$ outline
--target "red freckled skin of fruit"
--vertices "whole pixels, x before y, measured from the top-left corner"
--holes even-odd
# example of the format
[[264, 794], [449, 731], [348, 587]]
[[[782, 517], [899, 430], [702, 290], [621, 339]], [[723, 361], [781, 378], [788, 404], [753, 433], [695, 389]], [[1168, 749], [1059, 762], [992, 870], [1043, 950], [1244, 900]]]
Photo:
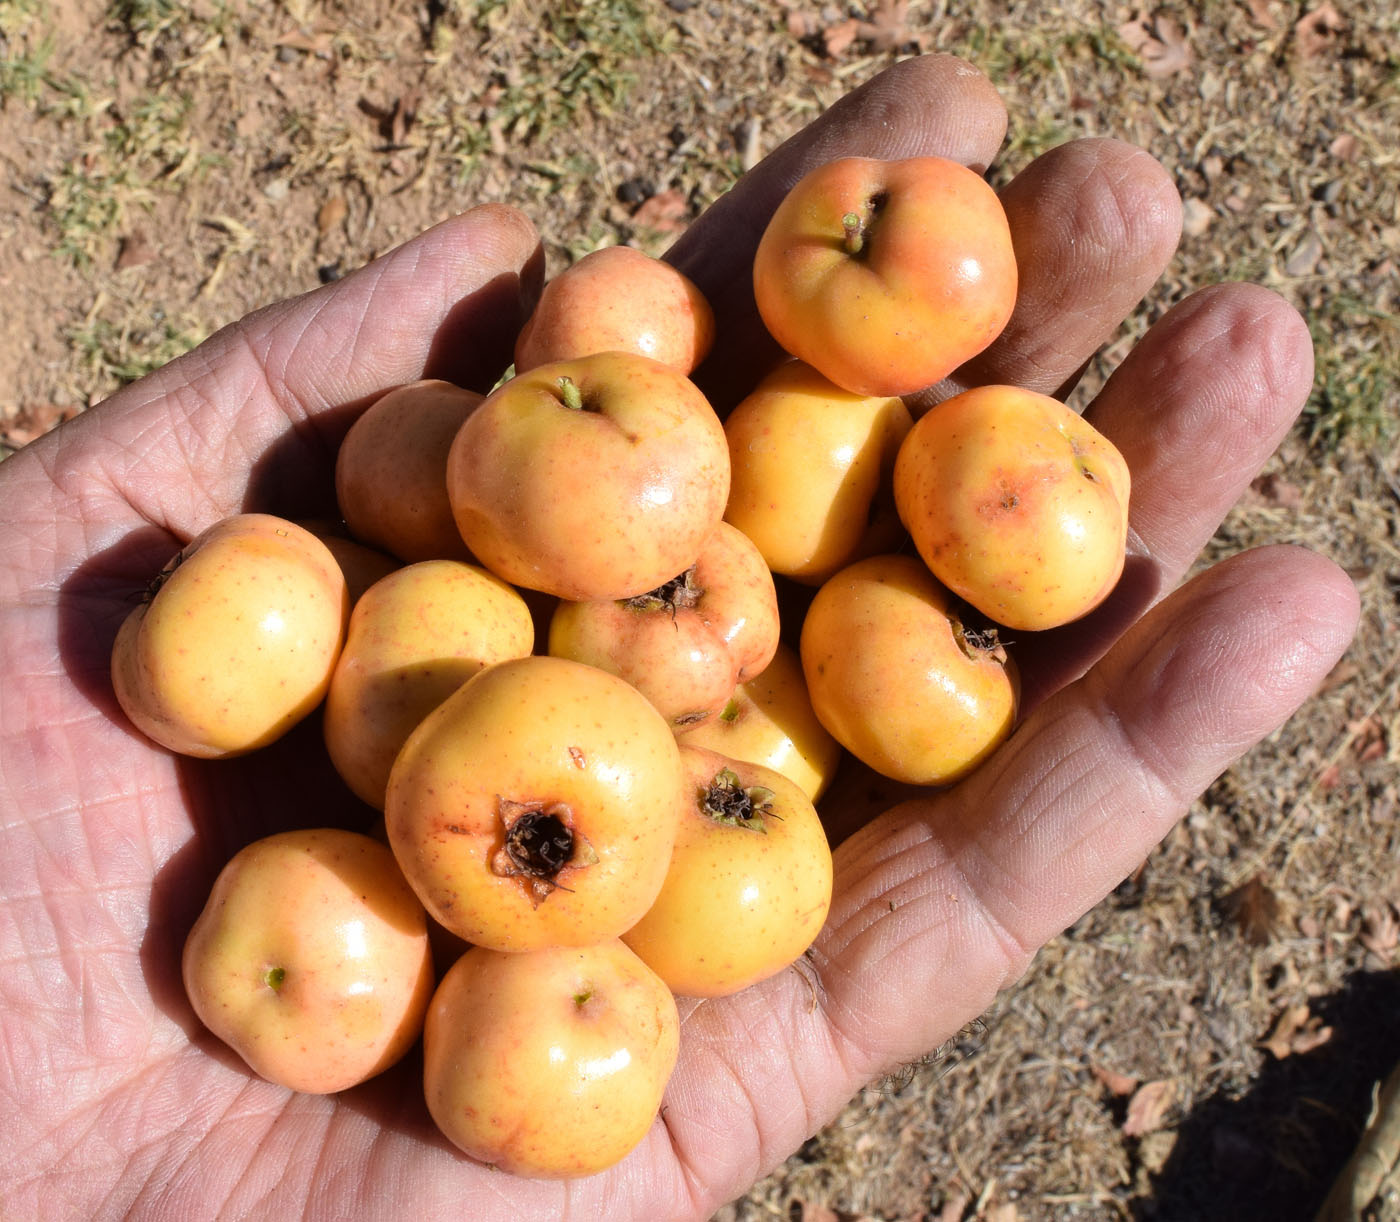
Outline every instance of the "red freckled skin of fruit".
[[[760, 242], [754, 262], [754, 291], [764, 323], [782, 347], [851, 392], [867, 395], [902, 395], [930, 386], [987, 346], [1005, 326], [1015, 302], [1017, 274], [1009, 227], [995, 193], [976, 173], [940, 157], [884, 161], [852, 157], [826, 163], [799, 182], [778, 206]], [[853, 252], [846, 245], [846, 217], [859, 219], [860, 250]]]
[[1126, 465], [1109, 441], [1057, 400], [1018, 388], [991, 386], [965, 392], [935, 407], [918, 422], [902, 445], [895, 469], [895, 502], [921, 556], [941, 582], [997, 623], [1024, 630], [1041, 630], [1077, 619], [1098, 604], [1116, 584], [1124, 563], [1130, 478]]
[[[462, 537], [481, 562], [509, 582], [577, 601], [629, 597], [652, 590], [689, 566], [722, 516], [730, 478], [728, 451], [719, 419], [696, 386], [674, 369], [634, 354], [615, 352], [537, 367], [504, 383], [470, 416], [454, 440], [448, 461], [448, 492]], [[563, 382], [577, 391], [581, 407], [568, 407]]]

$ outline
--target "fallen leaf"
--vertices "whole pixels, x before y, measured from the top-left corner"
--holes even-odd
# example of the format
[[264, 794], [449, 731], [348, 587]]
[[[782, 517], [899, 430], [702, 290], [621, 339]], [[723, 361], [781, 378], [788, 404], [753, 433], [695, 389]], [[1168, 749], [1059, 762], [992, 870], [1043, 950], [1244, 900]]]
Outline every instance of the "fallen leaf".
[[421, 99], [421, 88], [415, 86], [396, 100], [389, 122], [389, 142], [395, 146], [402, 146], [408, 131], [416, 117], [416, 111]]
[[1280, 906], [1276, 893], [1256, 874], [1224, 897], [1221, 902], [1223, 911], [1235, 921], [1246, 941], [1251, 945], [1262, 946], [1271, 941], [1278, 923]]
[[687, 227], [688, 204], [685, 194], [675, 188], [654, 195], [643, 202], [632, 214], [632, 219], [638, 226], [662, 233], [679, 233]]
[[277, 39], [274, 45], [278, 47], [286, 47], [309, 54], [327, 56], [332, 50], [335, 28], [330, 26], [319, 25], [311, 29], [301, 28], [293, 30]]
[[1329, 153], [1334, 159], [1344, 162], [1352, 162], [1356, 160], [1358, 153], [1358, 142], [1356, 136], [1348, 132], [1343, 132], [1336, 137], [1329, 143]]
[[860, 23], [860, 36], [875, 52], [886, 52], [891, 51], [911, 41], [920, 42], [919, 36], [912, 36], [907, 24], [908, 0], [877, 0], [870, 11], [870, 20]]
[[318, 233], [323, 236], [338, 226], [342, 224], [348, 214], [348, 207], [345, 198], [340, 195], [334, 195], [327, 199], [318, 210], [316, 221]]
[[1143, 61], [1144, 72], [1151, 78], [1161, 79], [1186, 69], [1191, 63], [1191, 52], [1186, 32], [1182, 26], [1171, 18], [1163, 16], [1149, 22], [1141, 17], [1118, 26], [1118, 33], [1130, 50]]
[[1138, 1137], [1158, 1130], [1163, 1127], [1167, 1113], [1175, 1101], [1176, 1091], [1174, 1082], [1169, 1079], [1148, 1082], [1138, 1088], [1129, 1101], [1126, 1117], [1121, 1129], [1125, 1136]]
[[1190, 198], [1183, 201], [1182, 228], [1186, 236], [1195, 237], [1203, 236], [1209, 228], [1214, 218], [1213, 210], [1200, 199]]
[[1289, 1056], [1307, 1053], [1328, 1042], [1333, 1034], [1333, 1028], [1321, 1026], [1321, 1020], [1310, 1014], [1309, 1007], [1305, 1004], [1286, 1008], [1279, 1017], [1271, 1034], [1261, 1045], [1279, 1061]]
[[1247, 0], [1247, 6], [1251, 18], [1255, 24], [1265, 29], [1276, 29], [1278, 25], [1278, 19], [1275, 13], [1275, 0]]
[[1381, 903], [1362, 905], [1362, 928], [1358, 939], [1366, 949], [1387, 960], [1391, 958], [1394, 951], [1400, 944], [1400, 922], [1392, 905]]
[[1325, 3], [1305, 14], [1294, 25], [1294, 35], [1299, 54], [1303, 59], [1313, 59], [1328, 53], [1336, 48], [1346, 27], [1342, 17], [1331, 3]]
[[1117, 1072], [1097, 1064], [1091, 1064], [1090, 1069], [1091, 1074], [1113, 1095], [1122, 1097], [1132, 1094], [1138, 1086], [1138, 1078]]
[[121, 238], [115, 262], [115, 269], [119, 271], [144, 265], [154, 260], [157, 256], [156, 248], [151, 244], [144, 232], [138, 230]]
[[972, 1202], [972, 1195], [964, 1189], [959, 1187], [954, 1187], [948, 1191], [938, 1216], [938, 1222], [961, 1222], [968, 1207]]
[[1387, 729], [1383, 722], [1374, 714], [1351, 724], [1349, 728], [1352, 738], [1351, 749], [1359, 761], [1365, 763], [1383, 759], [1388, 752]]
[[827, 56], [834, 59], [839, 58], [856, 41], [860, 24], [853, 18], [826, 28], [823, 34], [823, 42]]
[[983, 1213], [982, 1217], [987, 1222], [1019, 1222], [1020, 1216], [1017, 1206], [1014, 1202], [1005, 1202], [995, 1206]]
[[1291, 510], [1301, 509], [1303, 502], [1303, 494], [1299, 486], [1288, 481], [1276, 473], [1267, 473], [1255, 479], [1251, 485], [1251, 489], [1261, 501], [1275, 507]]
[[44, 403], [21, 405], [7, 419], [0, 419], [0, 443], [17, 450], [50, 431], [58, 425], [78, 415], [81, 409], [73, 404], [64, 405]]
[[1306, 277], [1314, 272], [1323, 254], [1322, 242], [1316, 231], [1309, 229], [1295, 247], [1285, 264], [1285, 273], [1292, 277]]

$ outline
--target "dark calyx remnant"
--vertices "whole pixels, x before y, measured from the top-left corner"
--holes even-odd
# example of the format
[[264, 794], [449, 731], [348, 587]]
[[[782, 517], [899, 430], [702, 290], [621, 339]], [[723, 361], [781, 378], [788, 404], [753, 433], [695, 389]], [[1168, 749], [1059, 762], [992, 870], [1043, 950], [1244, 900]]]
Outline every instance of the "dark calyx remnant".
[[973, 660], [985, 659], [1004, 665], [1008, 660], [1008, 656], [995, 625], [966, 603], [959, 606], [950, 621], [955, 640], [964, 655]]
[[773, 790], [760, 786], [744, 787], [739, 777], [731, 769], [724, 769], [715, 776], [707, 788], [700, 790], [699, 799], [702, 812], [718, 823], [766, 833], [765, 818], [781, 818], [772, 809], [775, 796]]
[[145, 604], [151, 602], [168, 579], [175, 571], [194, 551], [193, 544], [187, 544], [168, 561], [156, 575], [146, 586], [142, 599]]
[[573, 812], [564, 803], [520, 802], [497, 796], [498, 814], [503, 828], [503, 843], [492, 859], [491, 870], [501, 877], [520, 877], [527, 885], [532, 902], [536, 906], [556, 889], [569, 890], [558, 883], [558, 876], [565, 868], [581, 868], [597, 861], [597, 857], [585, 838], [575, 832], [570, 825]]
[[682, 573], [649, 592], [621, 600], [628, 609], [640, 612], [651, 612], [666, 611], [674, 618], [679, 610], [692, 608], [697, 605], [704, 592], [695, 580], [695, 566], [693, 565]]

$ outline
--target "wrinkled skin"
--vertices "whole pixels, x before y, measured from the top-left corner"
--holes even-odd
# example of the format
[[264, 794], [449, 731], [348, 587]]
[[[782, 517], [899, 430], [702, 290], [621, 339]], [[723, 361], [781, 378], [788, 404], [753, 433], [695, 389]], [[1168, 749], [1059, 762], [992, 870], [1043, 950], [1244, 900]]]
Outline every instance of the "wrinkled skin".
[[[1020, 652], [1027, 718], [1006, 744], [964, 783], [875, 817], [825, 804], [838, 836], [832, 914], [805, 967], [685, 1014], [679, 1059], [660, 1120], [623, 1163], [594, 1179], [563, 1184], [514, 1181], [459, 1156], [435, 1131], [405, 1066], [342, 1097], [295, 1096], [258, 1080], [200, 1031], [178, 987], [179, 946], [220, 863], [259, 833], [337, 814], [337, 784], [298, 730], [267, 754], [216, 764], [180, 761], [140, 740], [119, 715], [105, 670], [112, 639], [131, 599], [173, 549], [222, 515], [252, 506], [325, 514], [335, 445], [357, 410], [393, 384], [431, 375], [482, 391], [505, 363], [539, 277], [538, 237], [516, 212], [493, 206], [446, 222], [338, 283], [256, 313], [0, 465], [0, 942], [0, 1074], [7, 1156], [0, 1178], [0, 1212], [7, 1216], [252, 1217], [704, 1218], [790, 1154], [872, 1077], [935, 1048], [1023, 975], [1035, 951], [1131, 873], [1215, 776], [1291, 715], [1345, 651], [1359, 613], [1353, 583], [1327, 559], [1281, 546], [1235, 556], [1175, 588], [1205, 541], [1295, 420], [1313, 376], [1308, 329], [1291, 308], [1267, 290], [1237, 283], [1199, 290], [1157, 322], [1087, 410], [1133, 469], [1131, 556], [1120, 589], [1092, 615]], [[929, 396], [988, 381], [1062, 392], [1160, 275], [1178, 239], [1181, 209], [1168, 175], [1146, 154], [1105, 138], [1054, 149], [1020, 173], [1003, 194], [1021, 261], [1018, 309], [998, 342]], [[768, 158], [680, 239], [670, 258], [704, 290], [719, 319], [715, 356], [696, 373], [712, 398], [731, 405], [778, 354], [754, 322], [749, 263], [765, 218], [807, 166], [850, 151], [885, 157], [937, 152], [980, 168], [998, 153], [1007, 117], [988, 82], [962, 62], [931, 56], [892, 67]], [[347, 823], [366, 817], [344, 798]]]

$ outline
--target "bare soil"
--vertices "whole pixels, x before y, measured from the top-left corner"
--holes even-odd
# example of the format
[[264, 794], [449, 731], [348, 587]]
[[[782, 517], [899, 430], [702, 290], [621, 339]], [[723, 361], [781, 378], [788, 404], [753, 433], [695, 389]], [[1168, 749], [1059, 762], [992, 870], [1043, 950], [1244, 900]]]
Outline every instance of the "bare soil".
[[[505, 199], [526, 208], [546, 237], [552, 271], [599, 244], [628, 241], [656, 253], [764, 152], [893, 59], [925, 50], [958, 52], [986, 71], [1008, 99], [1012, 125], [996, 182], [1068, 137], [1111, 133], [1149, 148], [1173, 173], [1187, 206], [1182, 246], [1162, 284], [1085, 377], [1091, 388], [1153, 318], [1194, 288], [1226, 278], [1259, 280], [1288, 297], [1310, 318], [1318, 351], [1318, 385], [1304, 417], [1209, 549], [1211, 557], [1276, 540], [1327, 552], [1352, 574], [1364, 603], [1361, 630], [1348, 656], [1300, 715], [1219, 780], [1131, 880], [1044, 950], [1025, 979], [945, 1049], [868, 1090], [776, 1172], [718, 1215], [722, 1219], [1141, 1219], [1311, 1219], [1367, 1122], [1377, 1085], [1400, 1059], [1400, 648], [1397, 644], [1400, 482], [1400, 153], [1400, 8], [1395, 4], [1215, 0], [1149, 9], [1066, 0], [1031, 6], [995, 0], [823, 4], [813, 0], [599, 0], [391, 3], [0, 0], [0, 284], [8, 323], [0, 334], [0, 441], [12, 450], [251, 309], [331, 279], [470, 203]], [[1400, 1183], [1393, 1174], [1366, 1205], [1367, 1218], [1400, 1218]]]

